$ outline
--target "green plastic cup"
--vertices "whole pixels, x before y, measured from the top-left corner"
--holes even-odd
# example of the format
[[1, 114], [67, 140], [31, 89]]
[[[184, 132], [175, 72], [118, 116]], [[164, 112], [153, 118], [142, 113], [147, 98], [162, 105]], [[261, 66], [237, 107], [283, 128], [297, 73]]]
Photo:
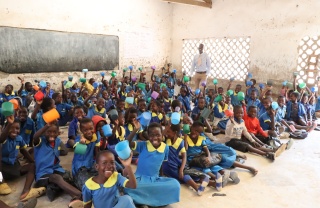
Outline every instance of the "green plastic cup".
[[142, 90], [144, 90], [146, 88], [146, 84], [144, 83], [139, 82], [137, 85], [137, 87], [141, 89]]
[[78, 80], [82, 83], [85, 83], [86, 82], [86, 78], [81, 78]]
[[218, 84], [218, 80], [216, 79], [214, 79], [213, 82], [214, 85], [217, 85]]
[[245, 94], [243, 92], [239, 92], [237, 96], [239, 101], [243, 101], [245, 98]]
[[160, 89], [164, 88], [162, 87], [167, 87], [165, 83], [161, 83], [160, 85]]
[[216, 102], [220, 102], [222, 100], [222, 96], [220, 95], [219, 95], [213, 100]]
[[234, 95], [232, 94], [234, 93], [233, 90], [228, 90], [227, 93], [228, 96]]
[[5, 102], [3, 103], [2, 104], [1, 113], [6, 117], [13, 115], [14, 115], [14, 108], [13, 103], [9, 102]]
[[184, 76], [183, 80], [185, 81], [183, 82], [187, 82], [191, 79], [187, 76]]
[[303, 82], [299, 84], [299, 88], [302, 89], [306, 88], [306, 83]]
[[87, 145], [79, 143], [78, 143], [75, 148], [75, 149], [74, 153], [83, 155], [83, 153], [84, 155], [87, 149]]
[[183, 133], [186, 134], [190, 133], [190, 125], [188, 124], [184, 124], [183, 127]]
[[113, 71], [111, 74], [112, 77], [115, 77], [117, 75], [116, 72]]

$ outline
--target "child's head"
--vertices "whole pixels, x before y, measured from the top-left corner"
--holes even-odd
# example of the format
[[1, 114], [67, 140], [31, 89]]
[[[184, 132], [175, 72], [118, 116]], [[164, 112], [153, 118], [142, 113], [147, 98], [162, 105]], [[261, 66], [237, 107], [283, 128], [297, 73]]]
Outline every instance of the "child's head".
[[185, 97], [187, 92], [187, 91], [185, 87], [181, 87], [180, 89], [180, 93], [182, 97]]
[[183, 124], [189, 124], [190, 126], [194, 123], [193, 122], [192, 118], [186, 115], [184, 115], [182, 120]]
[[101, 97], [99, 98], [98, 99], [96, 103], [96, 106], [99, 111], [103, 108], [105, 107], [105, 99]]
[[224, 106], [225, 104], [225, 97], [222, 93], [220, 96], [221, 96], [221, 101], [219, 101], [219, 105]]
[[214, 89], [210, 89], [212, 88], [208, 89], [207, 94], [208, 96], [212, 98], [213, 97], [215, 93], [214, 94]]
[[147, 81], [146, 85], [146, 89], [145, 87], [146, 91], [148, 91], [150, 90], [150, 85]]
[[265, 109], [267, 109], [271, 106], [272, 100], [272, 98], [268, 96], [269, 97], [266, 97], [262, 99], [262, 103]]
[[78, 121], [80, 121], [84, 118], [86, 114], [82, 106], [78, 106], [74, 107], [73, 117], [74, 115], [75, 119], [76, 117]]
[[76, 103], [77, 101], [77, 97], [76, 93], [71, 93], [70, 98], [71, 102]]
[[70, 89], [66, 89], [65, 92], [67, 100], [68, 99], [70, 99], [71, 94]]
[[200, 110], [204, 109], [206, 102], [205, 103], [205, 98], [203, 97], [199, 97], [198, 102], [198, 107]]
[[87, 90], [83, 90], [81, 93], [81, 95], [85, 100], [89, 95], [89, 94]]
[[292, 102], [297, 102], [298, 98], [299, 100], [300, 94], [299, 92], [292, 92], [290, 96], [291, 103]]
[[154, 148], [158, 148], [161, 144], [163, 137], [162, 131], [162, 127], [161, 124], [157, 123], [151, 123], [148, 127], [147, 131], [148, 133], [149, 140], [153, 146]]
[[98, 115], [94, 115], [92, 118], [94, 129], [95, 132], [100, 132], [100, 136], [101, 134], [103, 131], [102, 132], [102, 127], [107, 124], [107, 121], [102, 117]]
[[126, 111], [125, 116], [125, 123], [131, 123], [132, 125], [133, 121], [137, 118], [138, 113], [137, 109], [132, 107], [133, 108], [130, 108]]
[[257, 106], [249, 106], [248, 111], [248, 116], [252, 118], [256, 117], [257, 115]]
[[194, 140], [199, 139], [197, 138], [201, 135], [199, 134], [202, 134], [204, 130], [204, 126], [203, 123], [199, 122], [200, 121], [195, 121], [192, 125], [190, 129], [190, 138]]
[[54, 108], [55, 108], [55, 104], [54, 100], [48, 97], [45, 97], [42, 102], [40, 106], [41, 110], [42, 108], [43, 113], [44, 113]]
[[28, 109], [26, 107], [22, 106], [19, 108], [18, 114], [18, 118], [20, 122], [25, 122], [27, 120], [28, 116]]
[[234, 106], [234, 111], [233, 109], [234, 113], [234, 118], [238, 120], [242, 119], [242, 118], [244, 114], [242, 106], [238, 105], [236, 106]]
[[94, 78], [90, 78], [89, 80], [89, 84], [93, 85], [92, 84], [96, 81], [95, 80]]
[[257, 94], [255, 90], [252, 90], [250, 94], [250, 98], [253, 100], [256, 100], [257, 96]]
[[59, 93], [53, 93], [52, 96], [53, 101], [54, 100], [56, 105], [59, 104], [63, 103], [62, 102], [62, 95]]
[[146, 101], [143, 99], [139, 99], [138, 102], [138, 107], [139, 111], [144, 112], [146, 111], [147, 106], [146, 105]]
[[158, 100], [154, 100], [151, 104], [151, 110], [152, 112], [156, 112], [157, 113], [161, 107], [161, 105], [159, 101]]
[[230, 103], [231, 105], [231, 97], [230, 96], [226, 96], [225, 99], [225, 103], [229, 105]]
[[97, 171], [99, 176], [104, 177], [107, 179], [116, 171], [116, 165], [115, 158], [112, 152], [111, 152], [107, 150], [103, 150], [105, 151], [100, 151], [96, 156], [96, 161], [95, 168]]
[[169, 97], [169, 94], [167, 89], [163, 87], [162, 90], [162, 97], [166, 99], [170, 98]]
[[166, 128], [166, 133], [165, 133], [167, 137], [172, 139], [176, 138], [179, 134], [181, 130], [181, 128], [180, 124], [174, 125], [175, 124], [171, 124], [169, 128]]
[[8, 134], [9, 138], [13, 140], [17, 138], [16, 137], [20, 134], [20, 121], [17, 119], [16, 118], [12, 124], [11, 124]]
[[173, 100], [171, 104], [172, 110], [174, 112], [179, 112], [182, 107], [182, 105], [180, 101], [178, 100]]
[[83, 118], [80, 122], [80, 130], [83, 135], [85, 139], [90, 140], [92, 140], [94, 132], [94, 128], [93, 121], [89, 118]]
[[272, 96], [272, 91], [271, 90], [267, 90], [267, 93], [266, 91], [265, 96], [273, 97]]
[[120, 99], [118, 99], [117, 102], [117, 109], [123, 111], [125, 108], [125, 101]]
[[127, 84], [129, 84], [129, 78], [130, 77], [126, 76], [123, 78], [123, 82]]
[[12, 94], [13, 90], [13, 85], [9, 84], [5, 86], [5, 92], [8, 94]]
[[218, 94], [221, 95], [224, 93], [224, 89], [222, 87], [218, 87]]
[[240, 92], [242, 87], [241, 86], [240, 84], [237, 84], [235, 89], [235, 93], [236, 93]]
[[32, 84], [30, 82], [26, 82], [25, 85], [25, 90], [29, 92], [31, 92], [33, 88]]
[[285, 97], [281, 95], [280, 95], [277, 100], [279, 106], [282, 107], [285, 105]]
[[249, 80], [252, 81], [252, 86], [250, 87], [254, 87], [256, 83], [256, 80], [254, 79]]
[[308, 103], [309, 98], [307, 93], [304, 93], [302, 96], [301, 103], [304, 104]]
[[59, 133], [59, 128], [57, 124], [55, 123], [54, 123], [50, 124], [50, 125], [45, 132], [44, 135], [48, 142], [54, 142], [57, 137], [58, 137]]
[[120, 111], [118, 111], [118, 118], [119, 126], [123, 126], [125, 122], [123, 113]]

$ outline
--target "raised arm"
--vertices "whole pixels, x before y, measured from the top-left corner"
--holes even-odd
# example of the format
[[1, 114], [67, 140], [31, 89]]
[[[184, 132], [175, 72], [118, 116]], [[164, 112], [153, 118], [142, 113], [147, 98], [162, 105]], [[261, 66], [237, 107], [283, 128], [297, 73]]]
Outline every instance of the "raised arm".
[[126, 139], [128, 140], [130, 147], [130, 148], [134, 148], [135, 144], [133, 141], [132, 141], [136, 133], [140, 130], [141, 126], [138, 120], [134, 120], [133, 122], [134, 128], [132, 132], [130, 133]]
[[2, 143], [8, 138], [10, 129], [14, 121], [14, 116], [12, 115], [7, 117], [6, 116], [7, 122], [7, 124], [2, 132], [2, 134], [0, 136], [0, 143]]

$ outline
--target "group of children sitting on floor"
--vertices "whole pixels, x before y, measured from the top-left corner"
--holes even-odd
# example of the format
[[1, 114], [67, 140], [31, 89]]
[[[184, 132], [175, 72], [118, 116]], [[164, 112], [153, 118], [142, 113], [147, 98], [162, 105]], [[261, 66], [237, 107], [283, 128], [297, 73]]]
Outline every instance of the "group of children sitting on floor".
[[[16, 92], [9, 83], [0, 97], [0, 104], [15, 99], [19, 104], [13, 115], [8, 116], [0, 115], [2, 128], [0, 137], [1, 149], [1, 171], [4, 179], [0, 184], [0, 194], [9, 194], [11, 190], [6, 181], [17, 178], [26, 173], [26, 179], [20, 198], [21, 202], [46, 194], [51, 202], [63, 191], [71, 196], [70, 207], [133, 207], [163, 206], [178, 202], [180, 197], [180, 183], [186, 183], [200, 195], [208, 185], [220, 191], [230, 182], [236, 184], [240, 182], [237, 172], [230, 169], [235, 167], [247, 169], [255, 176], [258, 172], [255, 168], [244, 165], [245, 155], [238, 155], [235, 151], [256, 153], [272, 161], [292, 145], [292, 140], [284, 144], [278, 138], [304, 138], [312, 129], [318, 129], [315, 114], [317, 108], [315, 92], [311, 92], [308, 87], [294, 85], [292, 90], [284, 86], [276, 102], [272, 100], [272, 87], [260, 85], [260, 89], [256, 88], [255, 79], [247, 80], [245, 92], [241, 92], [243, 87], [238, 83], [232, 91], [232, 79], [226, 91], [215, 83], [214, 88], [207, 87], [205, 82], [203, 88], [193, 91], [188, 83], [189, 79], [177, 79], [175, 71], [171, 73], [169, 69], [160, 76], [154, 76], [154, 69], [149, 84], [146, 80], [145, 73], [140, 72], [139, 78], [125, 75], [119, 81], [115, 76], [105, 81], [103, 72], [101, 83], [92, 78], [83, 81], [80, 89], [70, 76], [68, 82], [62, 81], [62, 92], [57, 92], [51, 89], [50, 83], [40, 86], [34, 85], [21, 79], [21, 88]], [[60, 166], [60, 162], [70, 149], [77, 148], [78, 145], [86, 145], [85, 151], [81, 153], [75, 151], [72, 162], [71, 173]], [[126, 139], [132, 151], [130, 157], [125, 160], [118, 157], [115, 146]], [[60, 119], [49, 123], [45, 122], [43, 115], [53, 109], [57, 109]], [[68, 140], [65, 144], [61, 141], [59, 127], [68, 124]], [[144, 125], [139, 121], [146, 111], [151, 113], [149, 125]], [[224, 133], [225, 144], [215, 142], [214, 135]], [[103, 127], [109, 124], [112, 130], [112, 135], [105, 135]], [[171, 116], [178, 112], [180, 123], [171, 122]], [[44, 96], [40, 100], [34, 95], [41, 91]], [[136, 173], [132, 171], [131, 164], [137, 165]], [[25, 203], [21, 207], [31, 207], [30, 203]], [[32, 187], [34, 179], [36, 184]]]

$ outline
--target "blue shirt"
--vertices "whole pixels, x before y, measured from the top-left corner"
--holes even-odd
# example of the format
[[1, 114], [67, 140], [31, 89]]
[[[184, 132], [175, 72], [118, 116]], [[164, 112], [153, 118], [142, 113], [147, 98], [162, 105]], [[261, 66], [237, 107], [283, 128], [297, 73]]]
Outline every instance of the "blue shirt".
[[250, 87], [247, 92], [246, 97], [247, 102], [250, 97], [252, 91], [256, 91], [256, 94], [259, 98], [259, 94], [260, 94], [258, 89], [254, 87], [252, 87], [254, 88]]
[[45, 96], [45, 97], [49, 97], [52, 98], [53, 93], [54, 95], [54, 90], [50, 89], [49, 93], [47, 96], [46, 93], [45, 87], [42, 91]]
[[38, 145], [34, 147], [34, 154], [36, 169], [36, 181], [37, 181], [43, 176], [47, 174], [53, 174], [55, 171], [63, 173], [66, 171], [61, 167], [60, 162], [59, 155], [60, 157], [60, 145], [61, 141], [59, 137], [56, 138], [54, 143], [54, 147], [52, 147], [50, 143], [48, 141], [44, 136], [42, 136]]
[[260, 100], [258, 99], [253, 100], [249, 97], [247, 100], [247, 111], [248, 111], [250, 106], [254, 106], [258, 107], [258, 106], [260, 102]]
[[42, 116], [43, 114], [42, 110], [39, 110], [39, 112], [37, 114], [36, 127], [36, 131], [40, 130], [42, 128], [46, 125], [46, 123], [43, 118]]
[[83, 106], [84, 104], [84, 102], [80, 100], [76, 100], [78, 101], [75, 103], [71, 102], [71, 100], [69, 100], [67, 104], [71, 106]]
[[62, 119], [67, 115], [68, 111], [72, 109], [72, 106], [68, 104], [62, 103], [58, 104], [56, 104], [56, 109], [59, 113], [60, 115], [60, 119]]
[[204, 52], [201, 54], [196, 54], [194, 57], [192, 64], [191, 71], [191, 75], [194, 72], [206, 72], [206, 75], [209, 75], [211, 68], [211, 62], [209, 56], [205, 53]]
[[8, 101], [16, 97], [16, 93], [14, 92], [10, 93], [12, 94], [4, 93], [3, 92], [2, 97], [4, 100], [5, 98], [7, 102]]
[[184, 114], [185, 113], [186, 113], [190, 111], [191, 110], [190, 105], [190, 101], [188, 97], [186, 96], [184, 97], [180, 95], [178, 98], [178, 99], [185, 108], [187, 112], [184, 111], [184, 109], [182, 109]]
[[20, 131], [20, 135], [23, 139], [26, 144], [28, 145], [30, 144], [30, 140], [32, 139], [35, 132], [35, 124], [33, 120], [31, 118], [27, 117], [27, 120], [23, 123], [21, 123]]
[[68, 130], [68, 138], [70, 138], [72, 136], [77, 137], [78, 135], [79, 134], [80, 134], [78, 127], [78, 120], [75, 116], [71, 122], [70, 122]]
[[18, 135], [15, 139], [7, 138], [2, 144], [2, 162], [3, 162], [10, 165], [14, 165], [20, 149], [23, 149], [27, 147], [27, 146], [22, 137]]
[[276, 116], [275, 117], [275, 121], [278, 122], [279, 122], [285, 118], [286, 112], [286, 105], [284, 105], [281, 107], [279, 106], [277, 110]]
[[152, 116], [150, 122], [151, 123], [155, 122], [156, 123], [162, 123], [164, 118], [164, 114], [163, 116], [162, 113], [157, 114], [157, 113], [152, 112]]
[[74, 88], [69, 88], [69, 89], [71, 93], [75, 93], [78, 94], [80, 90], [79, 88], [73, 89]]
[[106, 118], [106, 110], [107, 109], [103, 108], [99, 111], [96, 106], [95, 104], [90, 104], [90, 108], [89, 106], [88, 111], [87, 117], [90, 118], [92, 118], [94, 115], [98, 115], [104, 118]]
[[207, 146], [206, 141], [206, 137], [202, 136], [198, 136], [197, 142], [195, 143], [193, 142], [189, 136], [188, 134], [187, 137], [186, 141], [188, 145], [187, 156], [187, 161], [190, 162], [193, 158], [196, 155], [200, 154], [202, 152], [203, 148]]
[[267, 111], [266, 110], [263, 104], [260, 102], [258, 105], [258, 111], [257, 116], [258, 118], [263, 114]]
[[84, 205], [88, 204], [88, 203], [92, 202], [95, 208], [110, 208], [114, 207], [114, 206], [117, 201], [117, 199], [120, 195], [118, 189], [120, 187], [125, 187], [127, 182], [128, 182], [128, 179], [124, 177], [119, 173], [117, 172], [113, 172], [113, 173], [107, 180], [104, 184], [99, 184], [93, 181], [92, 178], [88, 179], [82, 189], [82, 193]]
[[234, 92], [231, 96], [230, 94], [231, 100], [231, 104], [234, 106], [240, 105], [241, 107], [241, 103], [238, 99], [238, 96], [236, 92]]
[[268, 123], [266, 122], [271, 122], [271, 119], [268, 113], [266, 112], [262, 114], [259, 119], [260, 125], [261, 126], [263, 130], [269, 130], [271, 129]]
[[297, 119], [301, 117], [302, 118], [306, 113], [303, 105], [300, 103], [299, 102], [297, 103], [298, 107], [298, 118], [292, 118], [292, 114], [291, 116], [292, 111], [292, 107], [293, 103], [290, 101], [288, 102], [287, 103], [287, 110], [286, 119], [290, 121], [290, 120]]

